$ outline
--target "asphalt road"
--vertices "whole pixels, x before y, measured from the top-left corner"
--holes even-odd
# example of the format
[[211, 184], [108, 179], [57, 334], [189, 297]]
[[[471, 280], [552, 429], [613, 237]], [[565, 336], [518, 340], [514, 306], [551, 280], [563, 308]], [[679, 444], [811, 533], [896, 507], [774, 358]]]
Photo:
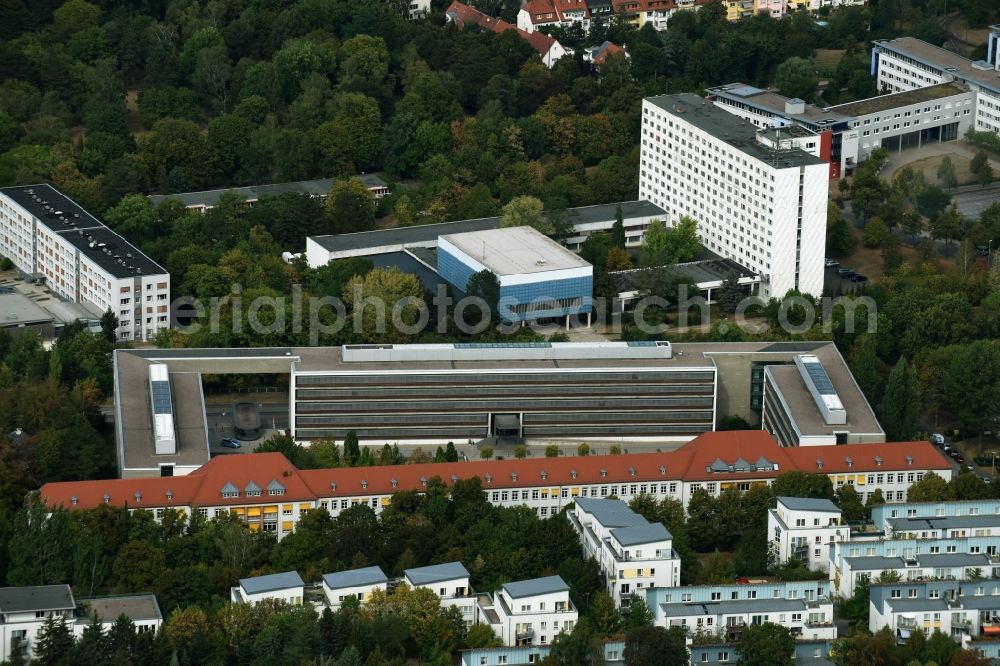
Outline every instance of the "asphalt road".
[[966, 188], [954, 194], [953, 201], [964, 216], [977, 219], [985, 209], [994, 204], [1000, 202], [1000, 183], [995, 183], [987, 187], [971, 189]]
[[260, 442], [266, 439], [276, 432], [283, 431], [289, 427], [288, 403], [257, 403], [263, 434], [259, 439], [251, 441], [241, 439], [243, 446], [239, 451], [220, 446], [223, 437], [235, 437], [233, 418], [233, 403], [206, 403], [206, 417], [209, 433], [210, 449], [213, 454], [220, 453], [252, 452]]

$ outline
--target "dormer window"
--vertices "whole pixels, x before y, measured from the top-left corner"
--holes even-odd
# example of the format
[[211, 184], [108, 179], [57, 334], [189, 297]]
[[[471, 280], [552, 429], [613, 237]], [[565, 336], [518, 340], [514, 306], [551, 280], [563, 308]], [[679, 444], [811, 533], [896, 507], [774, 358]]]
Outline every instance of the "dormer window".
[[223, 498], [239, 498], [239, 489], [232, 484], [231, 482], [227, 482], [221, 490], [221, 494]]
[[166, 498], [168, 502], [172, 502], [173, 501], [174, 495], [172, 491], [168, 489], [166, 492]]
[[630, 476], [634, 477], [635, 475], [636, 477], [636, 470], [634, 467], [630, 467], [628, 470]]
[[845, 460], [846, 465], [849, 469], [853, 467], [853, 461], [851, 457], [847, 457]]
[[396, 478], [391, 478], [390, 482], [392, 488], [396, 488], [398, 486], [398, 482]]
[[140, 503], [142, 498], [142, 493], [139, 491], [137, 491], [134, 496], [137, 503]]
[[456, 483], [457, 483], [458, 478], [457, 476], [453, 474], [451, 477], [451, 481], [453, 485]]
[[72, 505], [75, 506], [78, 504], [78, 497], [74, 495], [75, 496], [71, 496], [70, 500]]
[[577, 472], [574, 468], [570, 471], [570, 475], [572, 479], [576, 479], [577, 477]]
[[822, 459], [816, 459], [816, 465], [818, 469], [823, 469], [824, 463]]
[[600, 475], [602, 478], [606, 478], [607, 476], [607, 470], [605, 469], [601, 469], [600, 471]]
[[337, 487], [337, 483], [335, 482], [330, 482], [330, 485], [331, 491], [336, 491]]
[[489, 472], [484, 475], [484, 478], [487, 484], [491, 484], [492, 482], [492, 476]]
[[881, 456], [876, 456], [875, 459], [876, 465], [877, 467], [881, 467], [883, 462], [883, 460]]
[[516, 482], [518, 480], [518, 476], [517, 472], [513, 472], [512, 471], [511, 476], [512, 481]]
[[548, 476], [547, 472], [544, 470], [542, 470], [540, 475], [542, 480], [546, 480]]
[[426, 477], [425, 476], [421, 476], [420, 481], [422, 485], [422, 486], [426, 487], [428, 485], [428, 481]]
[[103, 500], [106, 504], [110, 502], [110, 498], [109, 494], [105, 493], [103, 496]]
[[913, 458], [910, 454], [904, 457], [906, 461], [908, 466], [912, 466], [913, 462]]
[[361, 483], [362, 490], [363, 489], [367, 489], [368, 485], [368, 483], [366, 480], [362, 480]]
[[666, 472], [666, 469], [663, 465], [659, 466], [659, 472], [661, 476], [665, 476]]

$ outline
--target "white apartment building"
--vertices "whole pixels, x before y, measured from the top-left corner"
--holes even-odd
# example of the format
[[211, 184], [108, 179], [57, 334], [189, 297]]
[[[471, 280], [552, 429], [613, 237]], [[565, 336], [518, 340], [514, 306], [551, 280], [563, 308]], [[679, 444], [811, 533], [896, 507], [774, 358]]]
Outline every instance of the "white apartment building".
[[796, 640], [829, 640], [837, 637], [829, 581], [801, 581], [722, 585], [687, 586], [676, 588], [654, 588], [646, 591], [646, 602], [653, 615], [654, 625], [666, 628], [679, 627], [684, 629], [690, 641], [698, 635], [703, 643], [714, 637], [721, 642], [735, 642], [745, 626], [773, 623], [787, 627]]
[[762, 275], [759, 295], [765, 299], [783, 296], [789, 289], [816, 295], [822, 294], [829, 168], [827, 161], [795, 147], [775, 149], [762, 143], [755, 127], [691, 93], [646, 98], [643, 103], [639, 199], [646, 199], [666, 210], [668, 226], [687, 216], [697, 220], [700, 239], [707, 248]]
[[10, 660], [15, 650], [20, 650], [26, 660], [32, 660], [40, 631], [48, 618], [62, 619], [76, 637], [80, 637], [96, 615], [107, 632], [115, 622], [123, 614], [132, 620], [138, 632], [157, 631], [162, 625], [162, 616], [154, 594], [117, 595], [76, 600], [68, 584], [53, 585], [0, 588], [0, 661]]
[[0, 588], [0, 657], [6, 661], [16, 649], [22, 649], [28, 660], [32, 659], [39, 631], [48, 617], [63, 618], [68, 624], [72, 623], [76, 604], [69, 585], [47, 585], [41, 586]]
[[578, 618], [578, 612], [569, 597], [569, 587], [558, 575], [509, 583], [493, 595], [485, 594], [478, 595], [478, 622], [489, 624], [506, 646], [549, 645], [558, 634], [571, 632]]
[[475, 621], [476, 600], [470, 585], [470, 574], [459, 561], [404, 570], [403, 580], [413, 588], [422, 588], [431, 590], [440, 597], [442, 607], [455, 606], [462, 612], [463, 618], [467, 627], [471, 626]]
[[322, 587], [326, 600], [326, 605], [335, 611], [341, 607], [346, 599], [351, 598], [357, 599], [362, 604], [369, 599], [372, 593], [376, 590], [387, 591], [388, 578], [378, 565], [369, 567], [325, 574], [322, 577]]
[[1000, 38], [1000, 26], [991, 26], [987, 60], [971, 61], [955, 53], [912, 37], [903, 37], [891, 40], [877, 40], [873, 42], [871, 73], [877, 77], [879, 87], [896, 93], [953, 81], [962, 83], [975, 93], [975, 120], [973, 128], [977, 131], [1000, 132], [1000, 54], [995, 46]]
[[245, 603], [254, 605], [266, 599], [274, 599], [286, 602], [291, 605], [298, 605], [303, 603], [305, 585], [298, 573], [293, 571], [240, 579], [238, 586], [231, 588], [231, 601], [235, 603]]
[[48, 184], [0, 188], [0, 254], [10, 259], [21, 273], [33, 280], [41, 281], [60, 298], [84, 305], [98, 318], [110, 308], [120, 320], [117, 335], [120, 340], [151, 340], [157, 332], [170, 326], [170, 277], [165, 270], [74, 202]]
[[850, 529], [842, 521], [840, 509], [829, 499], [786, 497], [778, 497], [776, 507], [768, 510], [768, 531], [774, 555], [779, 563], [793, 559], [801, 561], [811, 570], [828, 571], [830, 547], [833, 542], [850, 539]]
[[680, 559], [672, 547], [672, 536], [661, 523], [650, 523], [621, 500], [578, 498], [572, 511], [566, 515], [580, 536], [585, 557], [594, 557], [606, 578], [608, 592], [618, 606], [628, 607], [632, 593], [642, 595], [644, 588], [657, 587], [673, 587], [680, 584]]
[[985, 656], [996, 658], [998, 649], [997, 639], [1000, 635], [1000, 581], [988, 579], [945, 581], [933, 580], [914, 582], [908, 581], [874, 584], [869, 588], [870, 607], [869, 630], [873, 632], [889, 627], [900, 641], [906, 641], [914, 631], [922, 631], [928, 634], [939, 631], [952, 638], [966, 649], [983, 651]]
[[876, 528], [897, 538], [910, 539], [981, 537], [1000, 536], [1000, 500], [961, 500], [944, 502], [911, 502], [890, 506], [883, 505], [872, 508], [872, 520]]

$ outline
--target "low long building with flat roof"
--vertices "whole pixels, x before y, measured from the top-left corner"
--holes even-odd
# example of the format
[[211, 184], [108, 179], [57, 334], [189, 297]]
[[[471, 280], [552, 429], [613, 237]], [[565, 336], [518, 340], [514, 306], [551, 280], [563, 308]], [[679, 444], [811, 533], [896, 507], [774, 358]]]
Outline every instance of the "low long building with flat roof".
[[[437, 248], [439, 237], [455, 234], [501, 229], [501, 217], [489, 217], [352, 233], [308, 237], [306, 254], [309, 265], [315, 267], [326, 265], [329, 261], [355, 257], [368, 257], [411, 250], [415, 248]], [[569, 249], [577, 251], [591, 233], [610, 231], [620, 210], [626, 235], [626, 247], [641, 247], [644, 232], [653, 219], [665, 219], [665, 210], [647, 200], [639, 200], [570, 208], [563, 213], [572, 233], [562, 241]]]

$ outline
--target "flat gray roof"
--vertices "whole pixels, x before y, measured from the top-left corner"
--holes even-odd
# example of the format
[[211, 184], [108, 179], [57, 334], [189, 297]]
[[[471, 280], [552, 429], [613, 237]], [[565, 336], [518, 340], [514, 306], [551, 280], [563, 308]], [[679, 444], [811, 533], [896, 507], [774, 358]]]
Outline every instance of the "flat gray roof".
[[335, 372], [339, 373], [400, 371], [405, 370], [484, 370], [520, 368], [542, 370], [546, 369], [577, 368], [616, 369], [661, 367], [665, 368], [692, 368], [714, 370], [714, 362], [700, 353], [683, 348], [686, 353], [679, 354], [675, 345], [673, 358], [628, 358], [603, 356], [596, 351], [590, 358], [564, 359], [518, 358], [515, 347], [505, 359], [463, 360], [397, 360], [375, 361], [344, 361], [340, 347], [295, 348], [295, 354], [300, 360], [296, 365], [296, 372]]
[[1000, 92], [1000, 73], [991, 67], [983, 69], [976, 67], [972, 61], [960, 55], [913, 37], [901, 37], [893, 40], [876, 40], [872, 43], [880, 48], [895, 51], [912, 59], [962, 79], [974, 82], [995, 91]]
[[833, 512], [840, 513], [840, 510], [830, 499], [791, 497], [786, 497], [782, 496], [775, 499], [779, 502], [792, 510], [811, 511], [826, 512]]
[[[257, 200], [263, 197], [273, 197], [288, 193], [305, 194], [318, 197], [327, 197], [335, 181], [333, 178], [322, 179], [215, 189], [211, 190], [147, 196], [148, 200], [155, 206], [170, 198], [178, 200], [188, 207], [202, 206], [214, 207], [221, 196], [227, 192], [231, 192], [247, 200]], [[386, 183], [375, 174], [362, 174], [351, 178], [361, 181], [367, 188], [385, 187]]]
[[[501, 227], [501, 217], [488, 217], [406, 227], [402, 227], [344, 234], [313, 236], [312, 240], [331, 252], [403, 246], [416, 243], [428, 243], [436, 241], [439, 236], [461, 233], [497, 229]], [[620, 206], [623, 219], [666, 216], [666, 212], [658, 206], [646, 200], [638, 200], [571, 208], [564, 211], [570, 224], [579, 225], [613, 221]]]
[[884, 602], [892, 607], [894, 612], [915, 612], [943, 610], [948, 610], [947, 603], [942, 599], [903, 599], [885, 599]]
[[941, 553], [937, 554], [920, 554], [916, 558], [920, 566], [935, 567], [987, 566], [991, 563], [989, 559], [985, 554], [957, 553]]
[[76, 605], [69, 584], [14, 587], [0, 588], [0, 613], [14, 613], [35, 611], [58, 610], [74, 609]]
[[163, 268], [71, 199], [50, 185], [46, 183], [4, 188], [0, 190], [77, 250], [108, 273], [120, 279], [141, 276], [149, 277], [167, 274]]
[[778, 151], [774, 151], [758, 142], [756, 136], [757, 128], [741, 118], [715, 106], [715, 105], [692, 93], [683, 93], [675, 95], [664, 95], [646, 98], [647, 101], [673, 116], [726, 143], [750, 157], [778, 168], [786, 168], [822, 164], [826, 164], [825, 160], [798, 149]]
[[178, 452], [173, 455], [159, 455], [155, 453], [148, 378], [149, 366], [154, 362], [130, 351], [121, 350], [115, 354], [116, 378], [115, 407], [116, 427], [120, 435], [119, 454], [122, 467], [118, 472], [124, 475], [127, 470], [157, 468], [161, 463], [188, 466], [199, 466], [209, 460], [209, 444], [206, 438], [206, 420], [202, 398], [201, 376], [194, 372], [169, 372], [174, 410], [174, 425]]
[[901, 569], [905, 567], [904, 559], [900, 557], [862, 556], [857, 557], [850, 557], [844, 558], [846, 562], [850, 563], [852, 569], [857, 570], [892, 569]]
[[89, 623], [91, 618], [95, 616], [106, 621], [113, 621], [123, 614], [133, 621], [154, 620], [162, 620], [162, 615], [155, 594], [135, 594], [133, 595], [119, 595], [81, 599], [80, 604], [85, 609], [85, 617], [79, 619], [78, 623]]
[[332, 590], [383, 583], [387, 583], [388, 579], [386, 575], [379, 566], [372, 566], [370, 567], [362, 568], [326, 574], [322, 575], [323, 582]]
[[545, 577], [503, 584], [503, 588], [511, 598], [517, 598], [568, 591], [569, 587], [559, 575]]
[[660, 609], [666, 617], [680, 617], [696, 615], [737, 614], [752, 612], [777, 612], [801, 610], [806, 608], [806, 602], [801, 599], [746, 599], [704, 602], [668, 603], [660, 603]]
[[619, 291], [629, 291], [635, 288], [635, 279], [646, 271], [665, 270], [700, 287], [723, 282], [732, 273], [736, 273], [737, 279], [744, 278], [756, 278], [757, 274], [733, 260], [726, 258], [717, 258], [658, 267], [642, 268], [609, 273], [616, 281]]
[[833, 344], [826, 344], [810, 351], [821, 361], [846, 412], [847, 424], [827, 424], [795, 365], [769, 365], [767, 369], [788, 406], [792, 418], [802, 435], [828, 435], [847, 430], [854, 434], [870, 433], [884, 436], [884, 432], [867, 400], [856, 383], [842, 356]]
[[469, 577], [469, 573], [463, 565], [459, 562], [450, 562], [441, 564], [404, 570], [404, 575], [415, 585], [425, 585], [443, 581]]
[[660, 523], [653, 523], [646, 525], [639, 525], [612, 529], [611, 534], [624, 546], [631, 546], [668, 540], [672, 539], [672, 536], [666, 528]]
[[26, 295], [17, 292], [13, 293], [0, 294], [0, 327], [4, 328], [38, 324], [51, 323], [54, 317]]
[[625, 527], [648, 526], [649, 522], [642, 516], [634, 511], [623, 501], [616, 499], [597, 499], [580, 497], [573, 500], [581, 510], [591, 514], [603, 527]]
[[442, 236], [441, 240], [447, 241], [469, 257], [482, 264], [495, 274], [501, 276], [542, 273], [575, 268], [589, 268], [590, 264], [562, 245], [529, 226], [522, 226], [469, 232]]
[[261, 576], [240, 579], [239, 584], [247, 594], [255, 594], [304, 586], [304, 582], [296, 571], [285, 572]]
[[964, 86], [954, 82], [950, 82], [916, 89], [884, 95], [830, 107], [830, 110], [836, 110], [844, 114], [854, 116], [861, 116], [920, 103], [932, 101], [961, 94], [968, 92]]
[[[729, 99], [737, 99], [750, 105], [770, 112], [777, 116], [795, 119], [808, 125], [831, 125], [835, 123], [850, 120], [850, 116], [835, 111], [831, 109], [822, 109], [812, 104], [805, 103], [803, 114], [786, 113], [785, 104], [793, 99], [777, 93], [740, 83], [733, 83], [706, 89], [708, 95], [719, 96]], [[828, 123], [822, 123], [827, 120], [832, 121]]]
[[1000, 514], [986, 514], [973, 516], [952, 516], [891, 519], [887, 521], [895, 531], [939, 530], [963, 528], [975, 528], [1000, 526]]

